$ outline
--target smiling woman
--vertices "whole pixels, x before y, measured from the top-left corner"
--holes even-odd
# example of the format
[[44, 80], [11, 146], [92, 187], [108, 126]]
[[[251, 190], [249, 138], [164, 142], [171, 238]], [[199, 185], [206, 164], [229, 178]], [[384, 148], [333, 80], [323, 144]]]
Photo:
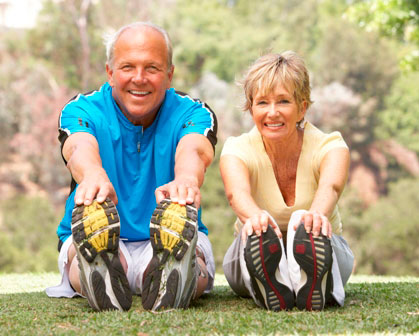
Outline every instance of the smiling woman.
[[342, 226], [337, 206], [337, 202], [346, 182], [349, 165], [349, 151], [339, 132], [325, 134], [303, 118], [311, 103], [309, 76], [303, 60], [294, 52], [288, 51], [280, 54], [269, 54], [261, 57], [249, 68], [243, 83], [246, 99], [244, 109], [250, 112], [255, 125], [251, 131], [240, 136], [227, 139], [221, 155], [220, 166], [227, 196], [237, 216], [236, 227], [238, 235], [226, 253], [223, 264], [224, 271], [229, 284], [238, 295], [252, 297], [258, 306], [271, 310], [291, 309], [295, 304], [299, 309], [322, 310], [327, 302], [343, 305], [344, 297], [343, 287], [351, 274], [354, 256], [341, 235]]
[[304, 102], [301, 107], [298, 106], [292, 94], [281, 84], [277, 84], [270, 93], [267, 94], [257, 93], [253, 101], [251, 111], [254, 122], [256, 126], [266, 142], [273, 141], [292, 141], [298, 138], [298, 130], [295, 126], [304, 116], [306, 109], [306, 103]]

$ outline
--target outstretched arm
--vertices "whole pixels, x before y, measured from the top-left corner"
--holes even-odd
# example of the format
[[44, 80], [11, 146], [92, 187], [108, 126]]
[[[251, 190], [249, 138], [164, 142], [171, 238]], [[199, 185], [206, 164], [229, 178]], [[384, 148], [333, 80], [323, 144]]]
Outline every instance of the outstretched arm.
[[214, 152], [211, 144], [207, 138], [200, 134], [188, 134], [181, 138], [176, 149], [175, 162], [175, 179], [172, 181], [156, 189], [155, 194], [157, 203], [159, 203], [165, 198], [170, 197], [173, 201], [183, 205], [194, 203], [198, 209], [201, 201], [200, 188], [204, 180], [204, 176], [206, 169], [212, 161], [214, 156]]
[[326, 236], [331, 237], [332, 233], [332, 228], [328, 218], [332, 213], [345, 186], [348, 175], [350, 160], [349, 150], [346, 148], [335, 148], [328, 152], [321, 162], [319, 184], [310, 209], [302, 218], [306, 231], [308, 232], [312, 231], [314, 236], [318, 236], [321, 233]]
[[268, 225], [272, 226], [279, 237], [283, 237], [278, 227], [270, 220], [268, 215], [261, 209], [258, 206], [251, 195], [251, 189], [248, 169], [246, 166], [240, 159], [233, 155], [223, 155], [220, 160], [220, 169], [225, 188], [226, 195], [233, 210], [244, 225], [242, 232], [242, 239], [245, 240], [247, 235], [251, 235], [254, 231], [258, 236], [267, 230]]
[[75, 203], [78, 205], [90, 205], [95, 198], [101, 204], [108, 196], [116, 205], [118, 200], [114, 189], [103, 167], [99, 153], [99, 149], [97, 141], [95, 137], [89, 133], [79, 132], [69, 136], [65, 142], [63, 148], [63, 156], [67, 162], [67, 166], [78, 185], [75, 196]]

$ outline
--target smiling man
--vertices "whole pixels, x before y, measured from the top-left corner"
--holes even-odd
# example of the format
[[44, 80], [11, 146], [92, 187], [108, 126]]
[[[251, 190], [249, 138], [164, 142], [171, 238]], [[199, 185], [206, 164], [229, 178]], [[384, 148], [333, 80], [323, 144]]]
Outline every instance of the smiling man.
[[211, 245], [207, 237], [208, 231], [201, 221], [200, 190], [206, 169], [212, 161], [216, 142], [217, 121], [214, 114], [207, 105], [171, 88], [173, 73], [171, 41], [164, 30], [150, 23], [138, 22], [121, 28], [106, 40], [107, 54], [106, 69], [108, 80], [98, 91], [76, 95], [62, 110], [59, 122], [59, 136], [63, 157], [72, 176], [71, 193], [66, 203], [65, 214], [57, 230], [59, 241], [59, 267], [63, 277], [61, 285], [45, 290], [50, 297], [64, 297], [85, 296], [92, 308], [99, 311], [111, 309], [128, 310], [131, 306], [133, 293], [141, 295], [144, 308], [151, 310], [188, 307], [191, 300], [212, 289], [215, 269]]

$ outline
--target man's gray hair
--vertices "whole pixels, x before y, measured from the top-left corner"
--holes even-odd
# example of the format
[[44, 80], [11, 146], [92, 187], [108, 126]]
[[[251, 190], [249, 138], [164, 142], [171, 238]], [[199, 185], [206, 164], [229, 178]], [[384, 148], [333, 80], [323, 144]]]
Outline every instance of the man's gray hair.
[[127, 25], [123, 26], [113, 33], [104, 36], [104, 43], [106, 47], [107, 64], [112, 68], [114, 59], [114, 50], [116, 42], [123, 32], [129, 29], [139, 27], [148, 27], [153, 29], [161, 33], [164, 38], [166, 44], [167, 50], [167, 61], [168, 71], [170, 71], [172, 64], [172, 60], [173, 50], [171, 41], [169, 36], [167, 32], [162, 28], [150, 22], [135, 22]]

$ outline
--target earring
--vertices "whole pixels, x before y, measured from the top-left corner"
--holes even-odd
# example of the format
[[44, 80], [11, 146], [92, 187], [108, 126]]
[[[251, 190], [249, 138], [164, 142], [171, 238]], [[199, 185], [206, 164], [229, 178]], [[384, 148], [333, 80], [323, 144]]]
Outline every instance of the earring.
[[301, 129], [304, 129], [306, 120], [305, 120], [304, 116], [299, 122], [297, 122], [296, 126]]

